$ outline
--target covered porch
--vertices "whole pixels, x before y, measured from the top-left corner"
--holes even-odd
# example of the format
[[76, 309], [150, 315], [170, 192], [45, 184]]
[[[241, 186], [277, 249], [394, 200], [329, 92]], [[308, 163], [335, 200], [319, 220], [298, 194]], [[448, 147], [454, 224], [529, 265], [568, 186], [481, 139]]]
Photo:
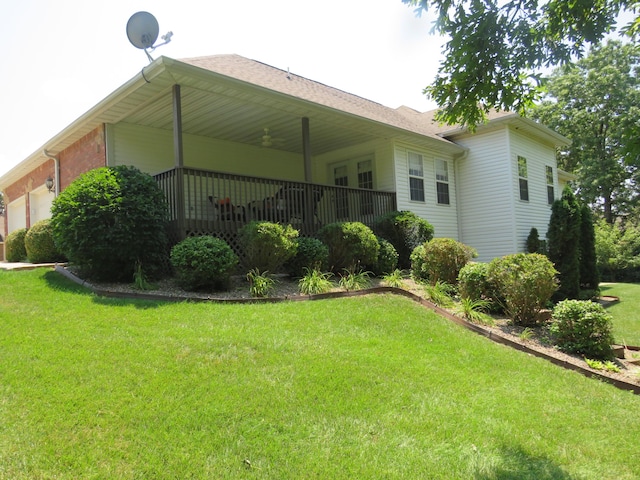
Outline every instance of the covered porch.
[[273, 179], [182, 167], [176, 167], [153, 176], [165, 194], [169, 208], [171, 242], [175, 243], [191, 235], [213, 235], [226, 241], [238, 251], [237, 232], [241, 227], [254, 220], [275, 222], [292, 225], [304, 236], [312, 236], [324, 225], [338, 221], [359, 221], [371, 227], [375, 218], [396, 209], [396, 193], [392, 192]]

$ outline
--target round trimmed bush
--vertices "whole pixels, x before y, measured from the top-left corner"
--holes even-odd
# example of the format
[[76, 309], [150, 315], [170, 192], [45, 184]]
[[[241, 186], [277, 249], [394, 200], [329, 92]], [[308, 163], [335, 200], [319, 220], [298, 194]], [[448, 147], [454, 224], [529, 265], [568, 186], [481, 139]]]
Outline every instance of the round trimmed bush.
[[246, 225], [239, 230], [239, 238], [243, 248], [244, 258], [244, 266], [251, 270], [256, 269], [260, 272], [276, 273], [290, 259], [296, 254], [297, 243], [295, 241], [298, 236], [299, 232], [290, 225], [284, 226], [278, 223], [253, 221]]
[[398, 264], [398, 253], [391, 243], [383, 238], [377, 237], [379, 245], [378, 259], [377, 262], [371, 269], [376, 276], [380, 276], [388, 274], [394, 271]]
[[327, 270], [328, 264], [329, 249], [323, 242], [316, 238], [308, 237], [300, 237], [295, 240], [297, 247], [296, 254], [290, 260], [286, 262], [285, 267], [290, 276], [297, 278], [303, 277], [305, 273], [305, 269], [323, 271]]
[[36, 223], [27, 231], [24, 242], [28, 260], [32, 263], [37, 263], [56, 262], [63, 261], [64, 257], [57, 248], [54, 242], [53, 237], [51, 223], [49, 219], [45, 219]]
[[372, 230], [361, 222], [337, 222], [326, 225], [319, 230], [318, 237], [329, 247], [329, 268], [336, 273], [341, 273], [345, 270], [354, 271], [360, 268], [376, 264], [379, 250], [379, 244]]
[[461, 298], [473, 301], [483, 300], [490, 302], [489, 311], [494, 312], [500, 311], [504, 302], [500, 297], [495, 286], [488, 279], [489, 263], [475, 262], [466, 264], [460, 271], [458, 275], [458, 292]]
[[559, 286], [556, 277], [557, 272], [551, 262], [546, 256], [535, 253], [531, 254], [519, 253], [494, 259], [490, 262], [488, 272], [488, 279], [496, 288], [500, 297], [504, 299], [505, 310], [515, 324], [525, 326], [538, 324], [538, 314], [547, 304]]
[[170, 260], [175, 272], [178, 283], [184, 288], [191, 291], [204, 289], [219, 290], [228, 290], [230, 285], [230, 277], [238, 263], [238, 257], [224, 240], [210, 236], [201, 236], [197, 237], [189, 237], [177, 244], [171, 249]]
[[80, 176], [65, 189], [53, 202], [51, 223], [55, 243], [64, 255], [90, 277], [116, 281], [131, 281], [137, 264], [141, 266], [146, 276], [153, 277], [163, 273], [168, 265], [168, 244], [166, 234], [168, 213], [164, 195], [152, 177], [129, 165], [94, 169]]
[[476, 254], [475, 250], [470, 247], [450, 238], [437, 238], [425, 243], [423, 249], [419, 251], [422, 256], [421, 259], [415, 257], [419, 254], [415, 254], [413, 260], [419, 267], [419, 271], [414, 275], [418, 278], [426, 280], [432, 284], [439, 282], [447, 283], [451, 285], [455, 285], [461, 268], [467, 264]]
[[21, 262], [27, 260], [27, 254], [25, 244], [25, 240], [27, 229], [26, 228], [22, 228], [13, 231], [7, 235], [5, 242], [5, 246], [6, 260], [9, 262]]
[[410, 256], [411, 274], [412, 278], [417, 281], [423, 281], [423, 282], [428, 280], [428, 272], [426, 268], [425, 257], [425, 243], [414, 248]]
[[425, 243], [433, 238], [434, 228], [429, 222], [410, 211], [395, 211], [376, 218], [374, 225], [374, 230], [376, 234], [388, 241], [393, 245], [398, 255], [398, 265], [402, 268], [409, 268], [411, 264], [410, 256], [416, 247]]
[[606, 360], [612, 358], [612, 350], [611, 346], [614, 342], [612, 331], [612, 317], [604, 309], [602, 305], [590, 301], [576, 300], [566, 300], [558, 303], [553, 310], [550, 330], [554, 336], [557, 344], [560, 349], [567, 352], [581, 354], [589, 358]]

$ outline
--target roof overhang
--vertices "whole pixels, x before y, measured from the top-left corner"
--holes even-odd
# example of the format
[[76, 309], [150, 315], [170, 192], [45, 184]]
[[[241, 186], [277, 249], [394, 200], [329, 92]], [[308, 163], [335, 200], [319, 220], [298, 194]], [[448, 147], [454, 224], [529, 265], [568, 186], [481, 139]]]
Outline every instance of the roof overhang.
[[160, 57], [44, 144], [36, 151], [0, 178], [0, 191], [26, 175], [49, 159], [44, 150], [55, 156], [103, 124], [117, 124], [122, 122], [168, 130], [173, 128], [172, 87], [177, 84], [181, 86], [182, 118], [183, 133], [210, 137], [228, 141], [257, 145], [265, 128], [269, 128], [273, 136], [282, 139], [281, 150], [302, 153], [301, 117], [310, 118], [313, 156], [381, 138], [395, 141], [410, 142], [438, 152], [459, 156], [465, 149], [447, 140], [423, 134], [413, 129], [390, 125], [375, 118], [368, 118], [280, 92], [167, 57]]
[[[487, 123], [478, 125], [476, 129], [476, 133], [481, 133], [501, 128], [508, 126], [537, 138], [556, 147], [561, 147], [571, 145], [571, 140], [549, 128], [531, 119], [523, 117], [516, 113], [504, 113], [489, 119]], [[457, 137], [469, 135], [473, 135], [467, 128], [455, 127], [448, 130], [442, 131], [438, 134], [444, 138], [453, 140]]]

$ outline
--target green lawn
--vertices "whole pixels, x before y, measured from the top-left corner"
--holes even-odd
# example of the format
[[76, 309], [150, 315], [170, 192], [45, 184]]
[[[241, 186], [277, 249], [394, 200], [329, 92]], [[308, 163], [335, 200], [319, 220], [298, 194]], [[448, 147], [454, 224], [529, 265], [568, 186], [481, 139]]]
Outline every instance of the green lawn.
[[0, 479], [156, 478], [357, 479], [398, 478], [473, 479], [640, 479], [640, 397], [489, 341], [443, 319], [407, 299], [387, 295], [269, 305], [178, 304], [113, 300], [96, 297], [52, 272], [44, 269], [27, 272], [0, 272]]
[[612, 295], [620, 298], [620, 302], [614, 304], [606, 309], [613, 316], [614, 322], [614, 336], [617, 342], [624, 343], [628, 345], [640, 346], [640, 284], [619, 283], [605, 284], [601, 286], [602, 295]]

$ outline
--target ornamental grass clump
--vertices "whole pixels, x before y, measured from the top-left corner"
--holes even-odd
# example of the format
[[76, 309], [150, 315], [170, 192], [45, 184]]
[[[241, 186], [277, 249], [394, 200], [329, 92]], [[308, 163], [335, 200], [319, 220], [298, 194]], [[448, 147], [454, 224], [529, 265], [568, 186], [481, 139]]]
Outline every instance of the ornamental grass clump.
[[554, 337], [556, 343], [561, 350], [571, 353], [577, 353], [593, 359], [606, 360], [612, 357], [612, 344], [614, 343], [612, 317], [606, 312], [601, 304], [580, 300], [566, 300], [558, 303], [553, 310], [550, 330]]
[[538, 314], [547, 304], [558, 287], [556, 276], [557, 272], [546, 256], [537, 253], [532, 254], [518, 253], [495, 259], [489, 263], [488, 280], [497, 287], [498, 295], [504, 300], [504, 309], [516, 325], [527, 326], [535, 326], [538, 322]]

